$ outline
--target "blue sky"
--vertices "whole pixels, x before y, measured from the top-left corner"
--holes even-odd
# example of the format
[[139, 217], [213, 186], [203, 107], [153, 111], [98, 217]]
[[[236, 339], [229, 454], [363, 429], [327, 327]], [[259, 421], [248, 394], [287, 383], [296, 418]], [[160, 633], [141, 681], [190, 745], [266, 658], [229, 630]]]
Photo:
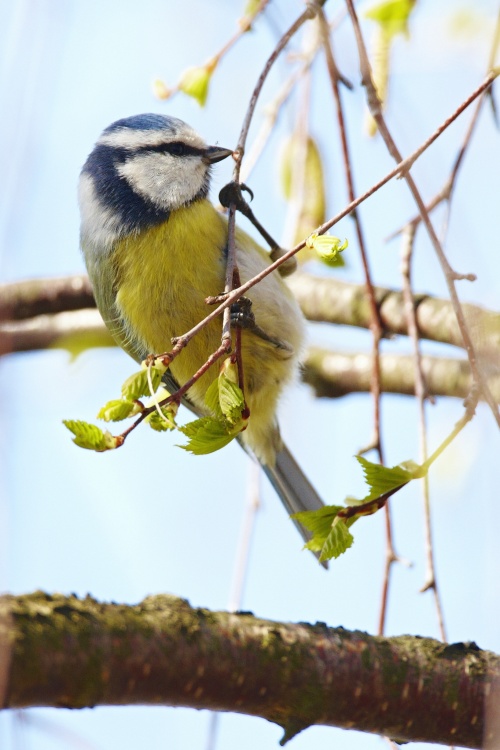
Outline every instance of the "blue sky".
[[[165, 591], [187, 597], [192, 604], [223, 610], [227, 605], [249, 477], [248, 461], [237, 445], [208, 457], [194, 458], [175, 447], [179, 437], [138, 430], [123, 449], [102, 456], [76, 449], [60, 420], [67, 418], [93, 419], [99, 407], [114, 395], [136, 365], [117, 349], [89, 350], [72, 362], [67, 352], [57, 350], [4, 357], [0, 364], [0, 580], [2, 589], [21, 593], [38, 588], [133, 603], [152, 593]], [[262, 20], [219, 65], [205, 110], [183, 96], [161, 103], [152, 95], [152, 81], [159, 77], [172, 85], [187, 66], [207, 60], [233, 33], [239, 9], [230, 2], [143, 0], [141, 4], [72, 0], [12, 1], [0, 7], [0, 94], [2, 105], [0, 164], [4, 177], [0, 215], [0, 281], [81, 273], [76, 186], [79, 170], [101, 130], [118, 117], [151, 110], [185, 118], [211, 142], [230, 147], [236, 142], [250, 93], [277, 35], [303, 7], [297, 1], [290, 16], [284, 2], [271, 3], [269, 22]], [[487, 409], [481, 406], [474, 421], [432, 470], [431, 487], [437, 566], [449, 640], [475, 640], [481, 647], [500, 651], [499, 604], [498, 432]], [[242, 607], [268, 619], [318, 621], [376, 632], [384, 556], [382, 513], [356, 524], [354, 547], [325, 573], [301, 547], [300, 539], [265, 480]], [[475, 9], [468, 33], [452, 33], [456, 4], [419, 2], [408, 41], [399, 40], [394, 51], [395, 74], [387, 119], [403, 154], [411, 153], [483, 79], [496, 10], [495, 2], [463, 3], [460, 8]], [[0, 748], [46, 750], [69, 747], [114, 748], [206, 748], [209, 714], [167, 708], [101, 708], [77, 712], [45, 710], [0, 715]], [[352, 396], [335, 402], [317, 401], [305, 387], [295, 386], [284, 396], [280, 420], [285, 438], [327, 503], [364, 492], [354, 455], [371, 437], [372, 406], [369, 396]], [[478, 281], [459, 285], [460, 297], [498, 309], [498, 183], [500, 150], [490, 111], [484, 110], [455, 193], [446, 253], [457, 270], [477, 273]], [[396, 551], [414, 565], [393, 568], [386, 633], [438, 636], [431, 594], [418, 594], [426, 573], [420, 488], [410, 487], [393, 501]], [[376, 283], [400, 285], [400, 244], [383, 239], [415, 211], [404, 184], [395, 180], [361, 209]], [[315, 67], [311, 127], [322, 149], [328, 179], [329, 215], [336, 213], [346, 201], [334, 115], [321, 60]], [[295, 116], [292, 108], [283, 118], [249, 184], [255, 192], [254, 210], [269, 230], [279, 238], [286, 211], [279, 184], [279, 150]], [[363, 191], [393, 167], [380, 141], [367, 139], [363, 131], [364, 96], [359, 89], [345, 97], [358, 193]], [[416, 408], [411, 399], [393, 396], [383, 399], [383, 437], [388, 464], [419, 456]], [[427, 199], [443, 184], [467, 127], [469, 112], [415, 165], [415, 178]], [[276, 747], [282, 730], [261, 720], [229, 715], [220, 720], [217, 749]], [[353, 732], [313, 727], [292, 741], [293, 750], [380, 748], [382, 740]], [[429, 243], [421, 232], [417, 245], [415, 289], [445, 296], [445, 284]], [[436, 447], [462, 413], [461, 402], [441, 400], [428, 410], [430, 448]], [[340, 348], [370, 350], [366, 332], [310, 326], [310, 341]], [[344, 23], [334, 40], [343, 71], [357, 86], [359, 77], [352, 38]], [[351, 239], [349, 263], [340, 278], [359, 282], [362, 277], [351, 222], [347, 219], [334, 231]], [[256, 114], [257, 124], [289, 64], [282, 61], [273, 73]], [[230, 177], [230, 165], [222, 162], [214, 172], [213, 197]], [[406, 341], [385, 341], [384, 350], [408, 351]], [[427, 351], [449, 354], [445, 347], [426, 346]], [[440, 229], [443, 213], [434, 216]]]

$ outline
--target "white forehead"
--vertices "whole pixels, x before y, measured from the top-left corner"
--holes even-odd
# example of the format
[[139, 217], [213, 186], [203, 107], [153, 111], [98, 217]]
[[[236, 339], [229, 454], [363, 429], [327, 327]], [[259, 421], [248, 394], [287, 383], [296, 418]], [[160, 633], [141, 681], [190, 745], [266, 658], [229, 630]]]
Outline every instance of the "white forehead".
[[133, 150], [144, 147], [152, 147], [176, 141], [180, 141], [196, 148], [205, 148], [207, 143], [191, 127], [182, 121], [171, 118], [167, 127], [153, 129], [139, 129], [127, 127], [119, 127], [111, 131], [105, 131], [100, 137], [96, 144]]

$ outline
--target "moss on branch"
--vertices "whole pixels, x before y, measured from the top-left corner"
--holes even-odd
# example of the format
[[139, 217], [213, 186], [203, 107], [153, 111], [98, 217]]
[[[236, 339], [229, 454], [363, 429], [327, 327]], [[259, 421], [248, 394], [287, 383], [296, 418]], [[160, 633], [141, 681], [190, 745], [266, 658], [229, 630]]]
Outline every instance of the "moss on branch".
[[384, 734], [399, 739], [478, 747], [482, 745], [485, 722], [485, 699], [498, 691], [500, 676], [500, 658], [471, 644], [446, 645], [431, 639], [408, 636], [385, 638], [328, 626], [271, 622], [246, 613], [232, 614], [191, 607], [187, 601], [168, 595], [153, 596], [134, 606], [36, 592], [28, 595], [0, 597], [0, 644], [4, 669], [3, 707], [50, 706], [72, 708], [101, 705], [157, 704], [238, 712], [261, 717], [282, 725], [287, 739], [308, 726], [322, 724]]

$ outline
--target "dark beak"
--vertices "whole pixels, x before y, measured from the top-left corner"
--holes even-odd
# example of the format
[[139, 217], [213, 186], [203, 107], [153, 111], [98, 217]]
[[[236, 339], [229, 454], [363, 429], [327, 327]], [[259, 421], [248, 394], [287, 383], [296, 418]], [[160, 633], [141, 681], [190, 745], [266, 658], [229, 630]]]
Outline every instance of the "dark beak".
[[205, 149], [204, 157], [208, 163], [213, 164], [218, 162], [232, 155], [233, 153], [232, 149], [227, 149], [216, 146], [210, 146]]

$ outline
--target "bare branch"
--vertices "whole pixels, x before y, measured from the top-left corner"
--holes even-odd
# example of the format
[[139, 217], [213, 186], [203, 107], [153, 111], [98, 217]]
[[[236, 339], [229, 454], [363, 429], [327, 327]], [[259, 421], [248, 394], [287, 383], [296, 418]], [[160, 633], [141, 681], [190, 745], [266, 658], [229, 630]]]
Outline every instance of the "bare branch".
[[[500, 412], [489, 390], [486, 376], [477, 357], [475, 348], [455, 286], [457, 280], [465, 278], [473, 278], [469, 275], [457, 274], [451, 267], [436, 233], [423, 200], [410, 171], [411, 163], [400, 172], [407, 184], [417, 206], [430, 240], [442, 269], [458, 324], [468, 356], [475, 381], [483, 392], [496, 422], [500, 427]], [[352, 0], [345, 0], [352, 22], [357, 45], [363, 84], [366, 88], [367, 102], [378, 129], [390, 154], [397, 163], [401, 163], [402, 156], [385, 122], [371, 73], [371, 68], [358, 19]], [[439, 130], [443, 132], [458, 114], [479, 95], [489, 88], [500, 72], [497, 68], [491, 72], [480, 87], [443, 124]]]
[[[343, 282], [333, 278], [320, 277], [302, 273], [291, 277], [288, 282], [299, 302], [305, 315], [308, 320], [369, 328], [371, 321], [371, 310], [362, 285]], [[419, 334], [422, 338], [463, 347], [463, 342], [450, 301], [424, 294], [413, 294]], [[485, 349], [494, 353], [500, 349], [500, 313], [494, 313], [478, 306], [464, 303], [462, 309], [480, 350]], [[404, 310], [404, 301], [402, 292], [390, 288], [374, 287], [386, 335], [397, 334], [409, 335]]]
[[[480, 748], [484, 740], [486, 698], [493, 706], [500, 679], [500, 657], [470, 644], [445, 645], [435, 640], [408, 636], [385, 638], [326, 626], [272, 622], [246, 614], [232, 614], [191, 607], [186, 600], [166, 595], [149, 597], [136, 606], [100, 603], [88, 596], [84, 599], [39, 593], [21, 596], [5, 596], [0, 599], [0, 629], [3, 663], [11, 663], [1, 698], [4, 708], [47, 706], [75, 708], [100, 705], [167, 705], [230, 711], [266, 718], [285, 728], [283, 742], [314, 723], [384, 734], [401, 741], [424, 741]], [[499, 737], [488, 737], [489, 747], [496, 747]]]
[[[356, 392], [369, 392], [371, 375], [371, 358], [369, 354], [334, 351], [311, 346], [306, 353], [302, 376], [303, 381], [312, 386], [317, 397], [338, 398]], [[467, 360], [421, 356], [421, 365], [429, 393], [438, 396], [465, 398], [470, 391], [473, 382]], [[394, 393], [415, 396], [415, 378], [414, 361], [411, 355], [397, 354], [382, 354], [381, 359], [381, 389], [383, 393]], [[490, 385], [495, 398], [500, 404], [500, 376], [497, 376]]]
[[[79, 332], [98, 336], [97, 345], [106, 346], [112, 345], [110, 335], [105, 333], [98, 312], [81, 309], [96, 306], [86, 276], [71, 276], [54, 279], [44, 279], [0, 285], [0, 310], [10, 315], [8, 322], [0, 323], [0, 352], [4, 353], [44, 348], [55, 344], [61, 336]], [[370, 329], [371, 313], [364, 286], [326, 277], [319, 277], [301, 272], [289, 277], [288, 283], [294, 292], [308, 320]], [[463, 346], [451, 303], [447, 300], [423, 294], [413, 294], [420, 337], [456, 346]], [[463, 304], [464, 313], [481, 355], [485, 352], [492, 360], [493, 368], [498, 369], [498, 353], [500, 349], [500, 313], [490, 311], [475, 305]], [[376, 286], [374, 291], [386, 335], [408, 335], [402, 291]], [[81, 311], [69, 313], [65, 316], [39, 315], [41, 311], [53, 313], [66, 310]]]

